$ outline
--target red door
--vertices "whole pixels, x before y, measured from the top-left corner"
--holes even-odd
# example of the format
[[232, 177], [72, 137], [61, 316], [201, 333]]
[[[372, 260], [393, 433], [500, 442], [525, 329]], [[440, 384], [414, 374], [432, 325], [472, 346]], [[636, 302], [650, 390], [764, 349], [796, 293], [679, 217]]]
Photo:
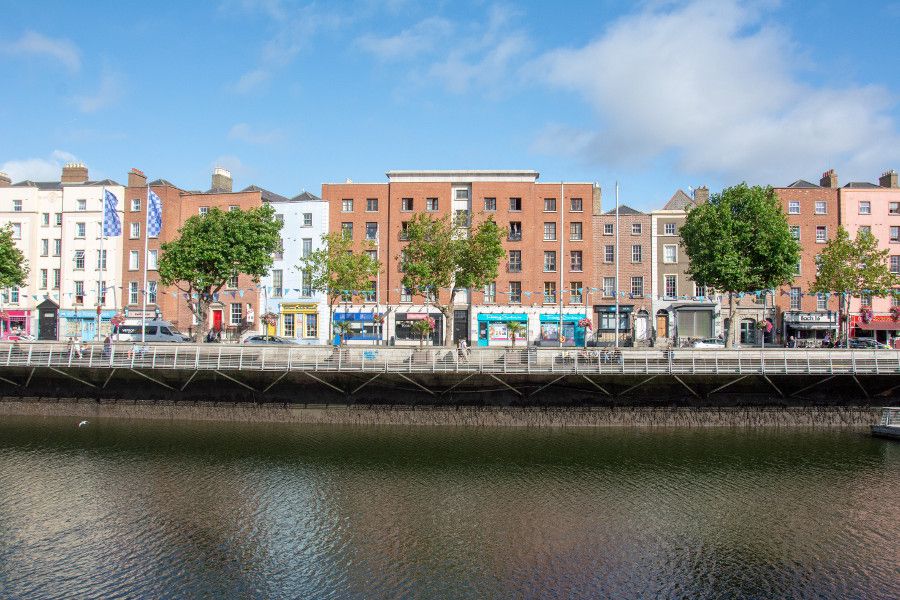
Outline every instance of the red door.
[[213, 310], [213, 331], [221, 331], [223, 323], [223, 311], [220, 309], [216, 310]]

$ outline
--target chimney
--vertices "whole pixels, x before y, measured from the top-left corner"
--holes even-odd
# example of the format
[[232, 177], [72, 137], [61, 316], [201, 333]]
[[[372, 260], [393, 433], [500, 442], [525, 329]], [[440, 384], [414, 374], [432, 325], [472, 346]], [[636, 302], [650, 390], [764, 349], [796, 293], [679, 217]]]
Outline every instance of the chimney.
[[88, 181], [88, 168], [82, 163], [73, 163], [66, 163], [62, 170], [61, 183], [84, 183]]
[[596, 216], [601, 215], [602, 211], [601, 207], [602, 203], [602, 191], [600, 186], [598, 183], [594, 183], [592, 187], [592, 214]]
[[838, 188], [838, 178], [836, 172], [832, 169], [827, 170], [829, 171], [824, 172], [820, 180], [820, 186], [828, 188]]
[[898, 175], [896, 171], [891, 169], [884, 172], [879, 179], [879, 186], [887, 188], [896, 188], [900, 187], [898, 184]]
[[706, 203], [709, 201], [709, 190], [707, 186], [701, 186], [696, 188], [694, 192], [694, 204], [698, 205]]
[[143, 172], [136, 168], [132, 168], [128, 174], [128, 187], [137, 187], [146, 186], [147, 182], [147, 177]]
[[212, 179], [211, 191], [222, 192], [233, 192], [233, 185], [231, 173], [226, 169], [220, 167], [216, 167], [213, 172]]
[[0, 172], [0, 187], [10, 187], [11, 183], [11, 179], [9, 175], [8, 174], [4, 172]]

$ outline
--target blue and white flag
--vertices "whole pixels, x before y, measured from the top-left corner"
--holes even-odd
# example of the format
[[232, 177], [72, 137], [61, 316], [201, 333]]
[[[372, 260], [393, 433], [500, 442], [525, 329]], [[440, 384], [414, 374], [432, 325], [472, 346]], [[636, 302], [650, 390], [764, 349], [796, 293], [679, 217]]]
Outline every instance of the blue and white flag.
[[103, 224], [104, 224], [103, 231], [105, 237], [111, 237], [121, 235], [122, 231], [121, 222], [117, 212], [117, 205], [118, 201], [116, 196], [106, 189], [105, 194]]
[[149, 189], [148, 209], [147, 214], [147, 235], [150, 237], [158, 237], [160, 233], [162, 224], [161, 204], [161, 200], [157, 194]]

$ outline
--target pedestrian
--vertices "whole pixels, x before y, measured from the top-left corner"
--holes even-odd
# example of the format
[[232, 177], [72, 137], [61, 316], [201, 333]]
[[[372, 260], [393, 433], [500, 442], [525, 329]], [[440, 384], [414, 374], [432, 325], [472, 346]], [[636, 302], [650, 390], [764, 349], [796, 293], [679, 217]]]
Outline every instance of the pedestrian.
[[796, 348], [797, 344], [796, 340], [794, 336], [790, 336], [788, 342], [788, 348]]
[[111, 354], [112, 343], [111, 338], [108, 334], [103, 341], [103, 349], [102, 356], [107, 359]]
[[831, 337], [829, 332], [826, 332], [823, 338], [823, 347], [827, 348], [831, 347], [832, 343]]

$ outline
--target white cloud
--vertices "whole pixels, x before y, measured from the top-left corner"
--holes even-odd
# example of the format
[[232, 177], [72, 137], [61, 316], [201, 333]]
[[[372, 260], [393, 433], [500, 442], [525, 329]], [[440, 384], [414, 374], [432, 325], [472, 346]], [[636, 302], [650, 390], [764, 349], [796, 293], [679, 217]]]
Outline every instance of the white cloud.
[[888, 162], [900, 158], [900, 139], [889, 113], [893, 101], [886, 90], [878, 86], [846, 86], [839, 89], [816, 87], [802, 82], [796, 71], [806, 62], [792, 42], [792, 34], [766, 22], [760, 5], [749, 5], [732, 0], [698, 1], [682, 4], [656, 4], [640, 13], [619, 19], [597, 39], [581, 48], [554, 50], [528, 66], [541, 82], [578, 93], [595, 111], [601, 124], [595, 129], [550, 126], [534, 144], [539, 149], [563, 148], [592, 162], [610, 164], [646, 164], [662, 155], [673, 154], [681, 170], [759, 182], [786, 183], [798, 177], [810, 178], [828, 167], [846, 167], [859, 178], [873, 179]]
[[271, 78], [271, 74], [268, 70], [262, 69], [255, 69], [243, 74], [233, 86], [233, 88], [236, 92], [244, 94], [249, 93], [257, 89]]
[[6, 53], [17, 55], [43, 56], [56, 60], [72, 72], [78, 71], [81, 66], [80, 50], [71, 42], [64, 39], [53, 39], [32, 31], [24, 32], [20, 40], [1, 46]]
[[266, 131], [257, 130], [246, 123], [237, 123], [228, 131], [228, 138], [253, 144], [271, 144], [280, 141], [284, 138], [284, 133], [278, 129], [274, 129]]
[[54, 150], [49, 157], [38, 157], [7, 161], [0, 166], [0, 171], [8, 174], [14, 183], [24, 180], [41, 181], [59, 181], [62, 167], [66, 162], [72, 162], [77, 160], [73, 154], [60, 150]]
[[108, 70], [104, 69], [97, 88], [91, 92], [83, 95], [75, 96], [73, 100], [76, 106], [81, 112], [90, 113], [113, 105], [117, 103], [123, 94], [123, 84], [119, 75]]
[[365, 35], [356, 40], [359, 47], [375, 56], [381, 60], [412, 60], [418, 58], [419, 54], [430, 51], [452, 34], [454, 28], [451, 22], [439, 17], [430, 17], [421, 21], [393, 36], [381, 37], [370, 34]]

